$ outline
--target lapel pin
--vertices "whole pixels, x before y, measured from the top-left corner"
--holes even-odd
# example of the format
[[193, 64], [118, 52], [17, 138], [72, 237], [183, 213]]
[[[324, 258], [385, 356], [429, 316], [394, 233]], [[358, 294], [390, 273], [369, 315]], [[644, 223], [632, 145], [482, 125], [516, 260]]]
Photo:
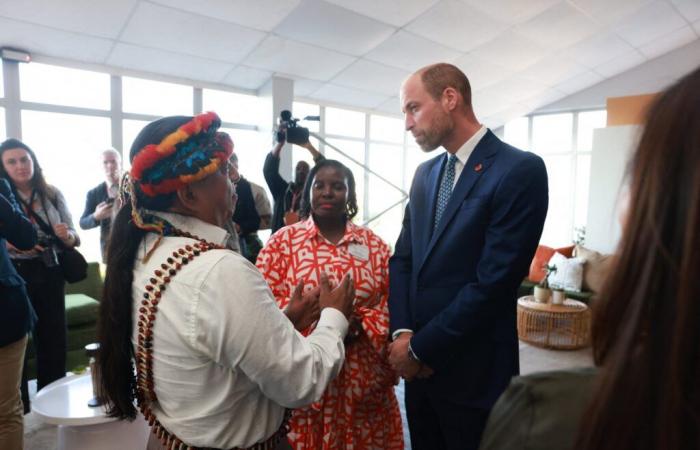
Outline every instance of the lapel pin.
[[477, 173], [482, 171], [483, 167], [484, 166], [480, 163], [479, 163], [474, 166], [474, 169]]

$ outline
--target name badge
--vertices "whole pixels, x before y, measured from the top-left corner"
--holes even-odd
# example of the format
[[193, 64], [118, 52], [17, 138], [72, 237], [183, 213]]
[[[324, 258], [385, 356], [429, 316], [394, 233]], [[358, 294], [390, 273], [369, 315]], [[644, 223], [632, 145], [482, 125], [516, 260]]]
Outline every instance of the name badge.
[[367, 246], [359, 244], [350, 244], [348, 248], [348, 252], [354, 257], [359, 259], [366, 260], [369, 258], [369, 249]]

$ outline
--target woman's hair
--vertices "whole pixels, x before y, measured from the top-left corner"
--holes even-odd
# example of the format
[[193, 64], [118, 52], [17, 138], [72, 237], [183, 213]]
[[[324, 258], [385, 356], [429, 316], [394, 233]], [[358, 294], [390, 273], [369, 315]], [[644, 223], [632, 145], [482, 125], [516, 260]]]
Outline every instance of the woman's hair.
[[[39, 194], [45, 198], [48, 198], [49, 194], [49, 189], [44, 177], [42, 169], [37, 159], [35, 154], [30, 147], [18, 139], [10, 138], [0, 144], [0, 161], [4, 152], [6, 151], [19, 148], [26, 150], [33, 162], [33, 170], [34, 172], [31, 181], [31, 185], [37, 192]], [[0, 162], [0, 176], [6, 178], [10, 183], [14, 191], [16, 191], [16, 186], [5, 169], [3, 164]]]
[[592, 398], [579, 430], [576, 449], [603, 449], [665, 449], [700, 448], [700, 278], [697, 271], [700, 266], [700, 101], [700, 69], [696, 69], [658, 96], [647, 114], [645, 127], [628, 169], [630, 189], [629, 205], [623, 235], [613, 267], [598, 300], [594, 305], [592, 332], [594, 360], [601, 367]]
[[[100, 309], [98, 325], [98, 339], [101, 345], [98, 366], [101, 377], [100, 396], [106, 400], [109, 416], [121, 418], [136, 418], [136, 411], [134, 404], [136, 384], [133, 363], [133, 347], [131, 341], [133, 329], [132, 316], [132, 288], [134, 263], [139, 245], [147, 232], [134, 224], [132, 220], [132, 204], [127, 200], [116, 216], [112, 225], [107, 254], [107, 270]], [[130, 150], [130, 161], [148, 144], [157, 144], [183, 124], [190, 121], [192, 117], [176, 116], [163, 118], [147, 125], [136, 138]], [[166, 211], [173, 203], [176, 193], [148, 196], [136, 188], [132, 191], [136, 198], [136, 203], [141, 207], [156, 211]]]
[[347, 181], [348, 189], [348, 196], [346, 206], [346, 218], [351, 221], [356, 215], [358, 211], [355, 183], [354, 175], [350, 169], [337, 160], [327, 159], [323, 159], [314, 166], [310, 171], [308, 175], [304, 186], [302, 199], [300, 205], [300, 216], [307, 219], [311, 213], [311, 189], [313, 185], [314, 179], [319, 170], [326, 167], [330, 167], [338, 169], [344, 176]]

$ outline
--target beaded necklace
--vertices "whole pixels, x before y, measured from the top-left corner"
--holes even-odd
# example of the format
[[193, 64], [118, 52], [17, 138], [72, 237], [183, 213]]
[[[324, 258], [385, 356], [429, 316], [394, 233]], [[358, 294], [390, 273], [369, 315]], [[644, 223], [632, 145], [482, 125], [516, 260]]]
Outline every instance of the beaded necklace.
[[[151, 408], [151, 403], [157, 401], [154, 385], [153, 374], [153, 330], [159, 303], [168, 283], [181, 269], [196, 257], [212, 249], [221, 249], [225, 247], [204, 240], [192, 234], [173, 228], [169, 235], [189, 238], [197, 241], [191, 245], [187, 244], [175, 251], [160, 265], [160, 269], [156, 269], [146, 285], [139, 309], [137, 346], [135, 359], [137, 372], [136, 393], [138, 407], [165, 449], [170, 450], [198, 450], [198, 448], [186, 444], [162, 425], [157, 419]], [[288, 422], [292, 411], [286, 410], [283, 422], [278, 430], [266, 440], [247, 448], [246, 450], [273, 450], [287, 434], [289, 430]], [[234, 450], [245, 450], [236, 448]]]

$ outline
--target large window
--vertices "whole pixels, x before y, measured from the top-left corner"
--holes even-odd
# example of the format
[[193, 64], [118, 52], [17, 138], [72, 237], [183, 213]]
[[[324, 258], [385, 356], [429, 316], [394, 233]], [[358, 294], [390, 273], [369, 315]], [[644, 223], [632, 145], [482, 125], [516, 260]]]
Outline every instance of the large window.
[[507, 142], [521, 149], [528, 149], [542, 157], [547, 167], [549, 182], [549, 207], [541, 242], [556, 247], [570, 244], [575, 236], [575, 229], [586, 225], [587, 216], [593, 129], [604, 127], [606, 122], [606, 111], [601, 110], [568, 113], [546, 114], [517, 118], [504, 126], [504, 137]]
[[101, 182], [104, 178], [100, 155], [103, 150], [110, 147], [111, 126], [108, 118], [25, 110], [22, 114], [22, 132], [23, 140], [35, 153], [48, 183], [58, 188], [65, 197], [73, 219], [73, 223], [81, 238], [81, 251], [88, 260], [96, 261], [100, 260], [99, 238], [99, 228], [87, 231], [79, 229], [79, 220], [84, 208], [87, 192]]
[[0, 108], [0, 139], [4, 140], [7, 136], [6, 134], [5, 115], [5, 109], [1, 107]]
[[122, 77], [123, 108], [124, 112], [131, 113], [145, 114], [157, 116], [182, 115], [193, 115], [193, 91], [192, 87], [176, 84], [130, 77]]
[[20, 95], [22, 101], [79, 107], [106, 110], [110, 108], [110, 78], [109, 74], [67, 68], [37, 63], [20, 64]]
[[247, 124], [257, 125], [263, 123], [265, 110], [261, 101], [256, 96], [216, 90], [207, 89], [203, 89], [203, 111], [215, 111], [223, 122]]

